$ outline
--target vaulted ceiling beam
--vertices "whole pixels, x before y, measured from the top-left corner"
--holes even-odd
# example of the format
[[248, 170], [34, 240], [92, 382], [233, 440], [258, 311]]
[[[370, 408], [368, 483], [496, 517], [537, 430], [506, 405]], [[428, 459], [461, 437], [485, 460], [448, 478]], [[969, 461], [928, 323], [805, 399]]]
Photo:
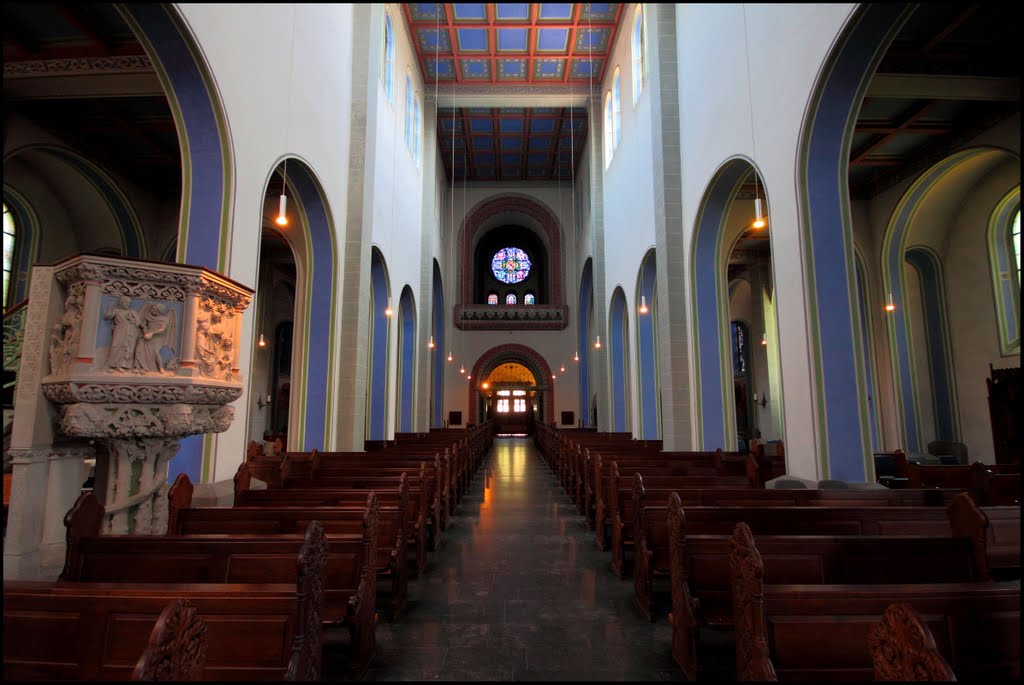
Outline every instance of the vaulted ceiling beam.
[[865, 97], [884, 98], [895, 98], [994, 101], [1015, 101], [1019, 99], [1020, 87], [1020, 78], [946, 75], [878, 73], [873, 77]]
[[965, 8], [962, 12], [949, 22], [930, 39], [921, 49], [921, 53], [928, 53], [960, 26], [980, 8], [980, 3], [976, 3]]
[[915, 107], [905, 113], [901, 121], [893, 128], [892, 132], [882, 135], [878, 139], [863, 146], [851, 155], [851, 165], [857, 165], [864, 160], [867, 156], [890, 140], [894, 136], [900, 133], [908, 132], [906, 129], [936, 106], [939, 101], [931, 100]]

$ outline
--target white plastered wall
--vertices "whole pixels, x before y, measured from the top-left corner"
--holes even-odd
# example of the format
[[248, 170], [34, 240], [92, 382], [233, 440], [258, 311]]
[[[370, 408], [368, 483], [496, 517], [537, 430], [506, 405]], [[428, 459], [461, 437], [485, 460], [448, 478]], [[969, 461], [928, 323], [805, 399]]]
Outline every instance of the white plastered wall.
[[[799, 256], [803, 251], [799, 229], [796, 184], [799, 174], [797, 155], [805, 110], [822, 65], [855, 5], [845, 3], [804, 5], [679, 5], [677, 11], [683, 214], [684, 244], [689, 255], [695, 218], [713, 173], [729, 158], [742, 154], [754, 160], [762, 176], [771, 211], [773, 272], [777, 304], [782, 385], [785, 398], [785, 436], [788, 472], [814, 480], [820, 479], [814, 422], [806, 419], [814, 414], [803, 267]], [[743, 7], [746, 12], [749, 79], [744, 44]], [[751, 133], [751, 96], [753, 100], [754, 134]]]
[[[182, 4], [177, 7], [199, 45], [220, 96], [230, 134], [233, 165], [233, 186], [232, 230], [226, 275], [255, 289], [264, 195], [270, 174], [285, 155], [301, 158], [320, 182], [335, 225], [337, 264], [344, 259], [343, 225], [347, 204], [352, 58], [352, 6], [343, 4]], [[244, 455], [249, 412], [257, 409], [248, 382], [241, 398], [235, 403], [236, 414], [230, 430], [216, 436], [213, 480], [230, 479]], [[254, 309], [251, 305], [244, 315], [239, 363], [240, 375], [249, 380], [255, 343]], [[340, 279], [336, 279], [335, 316], [340, 318]], [[325, 379], [332, 395], [338, 392], [336, 379]], [[330, 352], [337, 359], [339, 348]]]

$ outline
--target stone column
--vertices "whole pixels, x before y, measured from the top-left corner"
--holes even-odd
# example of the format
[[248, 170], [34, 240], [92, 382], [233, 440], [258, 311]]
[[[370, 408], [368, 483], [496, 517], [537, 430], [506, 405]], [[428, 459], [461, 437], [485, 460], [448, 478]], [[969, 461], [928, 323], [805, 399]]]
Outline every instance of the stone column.
[[[182, 348], [180, 352], [180, 363], [182, 368], [190, 369], [195, 366], [196, 326], [188, 326], [183, 330]], [[190, 292], [185, 296], [183, 321], [195, 321], [198, 313], [198, 303], [199, 295], [195, 292]]]
[[57, 577], [64, 566], [66, 542], [66, 529], [63, 523], [64, 516], [80, 495], [84, 478], [84, 460], [95, 455], [94, 449], [85, 443], [51, 447], [45, 454], [48, 470], [45, 485], [45, 503], [42, 514], [42, 533], [39, 548], [40, 573], [44, 578]]

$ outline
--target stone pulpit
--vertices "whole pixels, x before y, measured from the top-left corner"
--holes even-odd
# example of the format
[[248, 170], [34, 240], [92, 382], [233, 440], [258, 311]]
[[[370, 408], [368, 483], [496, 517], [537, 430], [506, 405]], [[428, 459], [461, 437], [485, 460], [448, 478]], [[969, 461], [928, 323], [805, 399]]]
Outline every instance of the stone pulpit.
[[164, 534], [167, 526], [167, 466], [185, 436], [226, 431], [234, 418], [232, 403], [242, 395], [243, 383], [237, 370], [242, 318], [254, 291], [203, 267], [84, 255], [33, 269], [16, 397], [11, 449], [14, 456], [12, 492], [4, 559], [5, 578], [47, 577], [64, 564], [64, 515], [77, 498], [82, 486], [82, 459], [94, 457], [96, 462], [94, 492], [106, 508], [103, 533]]

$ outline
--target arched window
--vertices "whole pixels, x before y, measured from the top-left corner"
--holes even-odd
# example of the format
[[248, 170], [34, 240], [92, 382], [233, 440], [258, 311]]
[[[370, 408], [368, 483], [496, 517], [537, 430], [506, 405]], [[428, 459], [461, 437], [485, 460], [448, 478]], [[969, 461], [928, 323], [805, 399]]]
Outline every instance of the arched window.
[[394, 51], [394, 35], [392, 22], [390, 13], [386, 12], [385, 17], [384, 46], [384, 67], [383, 74], [386, 97], [389, 103], [393, 105]]
[[8, 295], [15, 247], [16, 235], [16, 228], [13, 215], [5, 204], [3, 206], [3, 305], [5, 310], [9, 304]]
[[413, 157], [417, 168], [420, 168], [420, 153], [422, 133], [422, 110], [419, 93], [416, 93], [414, 100], [414, 120], [413, 125], [414, 129], [413, 136]]
[[517, 298], [514, 292], [507, 294], [505, 299], [506, 301], [506, 305], [517, 305]]
[[498, 305], [498, 295], [495, 293], [490, 293], [487, 297], [487, 305]]
[[524, 305], [534, 305], [536, 301], [533, 293], [526, 293], [524, 297]]
[[633, 102], [634, 108], [637, 103], [644, 84], [645, 74], [644, 37], [644, 25], [643, 4], [638, 4], [636, 9], [631, 39], [632, 57], [632, 82]]
[[[1014, 262], [1017, 266], [1017, 287], [1020, 288], [1021, 282], [1021, 211], [1017, 209], [1017, 215], [1014, 219], [1014, 225], [1010, 227], [1010, 241], [1014, 246]], [[4, 212], [8, 211], [4, 207]]]
[[405, 142], [408, 150], [412, 152], [412, 125], [414, 116], [413, 107], [414, 100], [410, 73], [407, 68], [405, 81], [406, 93], [405, 118], [404, 117]]
[[1016, 186], [1000, 200], [990, 218], [987, 236], [996, 309], [1001, 354], [1005, 356], [1020, 354], [1020, 296], [1021, 284], [1020, 261], [1020, 187]]
[[611, 91], [606, 94], [604, 109], [604, 146], [603, 144], [604, 153], [605, 169], [609, 167], [612, 157], [613, 149], [612, 142], [613, 138], [612, 129], [612, 116]]
[[619, 67], [616, 67], [613, 78], [612, 93], [612, 119], [613, 141], [613, 154], [616, 149], [621, 139], [621, 73]]

